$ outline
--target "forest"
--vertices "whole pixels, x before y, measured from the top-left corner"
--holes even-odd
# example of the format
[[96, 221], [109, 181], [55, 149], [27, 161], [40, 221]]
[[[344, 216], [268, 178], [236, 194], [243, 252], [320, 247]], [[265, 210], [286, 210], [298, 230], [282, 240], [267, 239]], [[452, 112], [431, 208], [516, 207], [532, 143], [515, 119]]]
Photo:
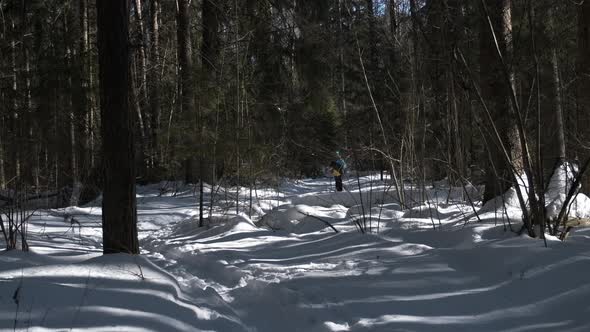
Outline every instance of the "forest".
[[[391, 170], [401, 179], [431, 181], [449, 177], [453, 183], [465, 179], [490, 186], [488, 198], [503, 191], [502, 174], [507, 167], [491, 127], [495, 126], [515, 164], [523, 163], [519, 126], [527, 143], [531, 170], [544, 169], [545, 179], [558, 160], [583, 161], [587, 154], [586, 69], [588, 60], [588, 22], [585, 3], [545, 1], [376, 1], [281, 1], [132, 1], [128, 7], [129, 108], [132, 119], [137, 181], [143, 184], [168, 179], [246, 184], [279, 176], [304, 177], [318, 175], [340, 149], [353, 156], [359, 168]], [[0, 187], [26, 186], [37, 192], [82, 186], [81, 200], [87, 200], [101, 185], [101, 126], [95, 2], [91, 1], [1, 1], [1, 113]], [[498, 176], [488, 168], [495, 164]]]
[[[282, 176], [296, 178], [318, 176], [339, 149], [352, 158], [357, 169], [389, 170], [399, 185], [405, 180], [427, 183], [445, 178], [455, 184], [469, 182], [486, 185], [485, 201], [502, 193], [512, 184], [510, 169], [526, 173], [541, 189], [558, 163], [569, 161], [583, 164], [588, 155], [588, 69], [590, 53], [586, 2], [523, 1], [346, 1], [277, 0], [273, 1], [132, 1], [125, 8], [129, 15], [125, 32], [129, 62], [127, 94], [133, 141], [135, 171], [137, 183], [154, 183], [163, 179], [249, 185], [258, 181], [271, 182]], [[2, 17], [0, 83], [0, 187], [38, 192], [68, 191], [61, 199], [75, 205], [95, 198], [103, 183], [102, 146], [107, 144], [100, 129], [111, 126], [111, 118], [101, 118], [96, 4], [91, 1], [13, 1], [0, 1]]]
[[[0, 225], [7, 249], [45, 247], [45, 225], [54, 219], [67, 225], [65, 232], [96, 244], [83, 249], [91, 252], [141, 254], [139, 269], [155, 264], [166, 273], [181, 277], [192, 271], [171, 269], [165, 252], [184, 222], [198, 229], [188, 233], [200, 246], [212, 229], [231, 231], [305, 233], [397, 234], [396, 229], [422, 245], [438, 248], [440, 242], [419, 242], [410, 231], [416, 227], [442, 231], [447, 226], [469, 238], [457, 227], [473, 224], [473, 232], [486, 239], [477, 224], [542, 243], [547, 249], [573, 235], [572, 244], [585, 248], [586, 228], [590, 223], [590, 81], [590, 1], [511, 0], [0, 0]], [[356, 322], [325, 321], [320, 329], [298, 326], [292, 330], [339, 331], [405, 327], [428, 330], [414, 325], [368, 322], [359, 317]], [[267, 326], [240, 316], [238, 309], [230, 315], [238, 325], [198, 325], [216, 330], [276, 330], [280, 322]], [[345, 160], [344, 193], [334, 193], [330, 165], [335, 159]], [[208, 284], [228, 304], [236, 289]], [[303, 226], [303, 220], [322, 224], [312, 232]], [[483, 331], [509, 327], [496, 324], [479, 326]], [[272, 251], [287, 248], [260, 239]], [[170, 231], [159, 234], [170, 242], [160, 243], [155, 228]], [[468, 325], [450, 325], [452, 330], [469, 330]], [[213, 268], [212, 280], [224, 275]], [[429, 239], [448, 236], [428, 233]], [[179, 209], [187, 203], [191, 213]], [[403, 247], [404, 256], [415, 252]]]

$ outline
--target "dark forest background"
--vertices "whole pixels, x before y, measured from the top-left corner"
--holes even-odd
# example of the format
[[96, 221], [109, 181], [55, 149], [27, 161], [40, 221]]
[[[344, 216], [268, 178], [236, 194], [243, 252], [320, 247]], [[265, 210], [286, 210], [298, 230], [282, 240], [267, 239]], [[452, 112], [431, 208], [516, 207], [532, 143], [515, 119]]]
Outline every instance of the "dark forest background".
[[[498, 195], [515, 182], [510, 172], [524, 170], [542, 188], [556, 165], [565, 161], [583, 164], [588, 157], [590, 126], [590, 5], [587, 1], [515, 0], [462, 1], [458, 0], [192, 0], [133, 0], [129, 2], [129, 108], [133, 115], [136, 179], [138, 183], [178, 180], [248, 186], [260, 181], [270, 183], [282, 177], [319, 176], [339, 150], [354, 170], [386, 170], [398, 184], [408, 180], [425, 184], [447, 178], [452, 184], [486, 184], [485, 200]], [[0, 189], [24, 188], [33, 193], [69, 192], [66, 204], [77, 205], [97, 196], [103, 183], [102, 139], [100, 111], [96, 4], [92, 0], [1, 0], [0, 5]]]

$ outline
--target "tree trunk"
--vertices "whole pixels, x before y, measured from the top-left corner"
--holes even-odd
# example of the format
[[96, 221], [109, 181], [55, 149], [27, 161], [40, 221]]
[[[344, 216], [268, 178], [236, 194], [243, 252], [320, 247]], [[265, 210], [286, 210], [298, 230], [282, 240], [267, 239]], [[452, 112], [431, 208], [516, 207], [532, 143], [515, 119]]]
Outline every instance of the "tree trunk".
[[[339, 100], [340, 98], [339, 106], [344, 123], [346, 124], [348, 117], [346, 95], [346, 76], [345, 69], [346, 67], [344, 54], [346, 45], [344, 29], [344, 21], [345, 5], [344, 0], [338, 0], [338, 30], [339, 34], [338, 38], [339, 76], [340, 81], [339, 84]], [[344, 140], [344, 148], [349, 149], [349, 143], [348, 139], [350, 126], [345, 125]], [[293, 67], [291, 70], [295, 71]], [[282, 134], [286, 136], [286, 133]]]
[[[203, 215], [204, 207], [203, 198], [204, 194], [203, 181], [208, 178], [207, 175], [206, 160], [212, 159], [213, 180], [215, 177], [215, 154], [210, 158], [205, 157], [205, 139], [204, 134], [205, 126], [204, 119], [213, 111], [217, 108], [217, 71], [219, 48], [219, 38], [218, 34], [219, 24], [219, 12], [217, 9], [217, 4], [212, 0], [202, 0], [202, 15], [203, 33], [201, 51], [202, 72], [201, 79], [202, 88], [201, 101], [201, 107], [199, 113], [199, 145], [200, 149], [199, 160], [199, 173], [200, 178], [199, 187], [199, 207], [200, 211], [199, 220], [199, 226], [203, 226]], [[210, 196], [213, 197], [212, 191]], [[210, 189], [213, 190], [213, 185]]]
[[[515, 124], [512, 116], [513, 112], [509, 102], [507, 85], [503, 75], [504, 69], [497, 55], [496, 45], [490, 34], [490, 20], [497, 38], [498, 47], [504, 56], [508, 55], [511, 50], [510, 32], [511, 28], [511, 15], [510, 0], [485, 0], [489, 10], [490, 18], [485, 17], [481, 20], [480, 31], [480, 75], [482, 95], [492, 113], [493, 120], [502, 140], [498, 142], [492, 128], [485, 129], [487, 147], [491, 159], [486, 169], [486, 176], [484, 198], [484, 202], [502, 194], [511, 186], [512, 173], [511, 161], [518, 172], [523, 169], [521, 159], [522, 153]], [[502, 144], [511, 156], [510, 163], [504, 158]]]
[[161, 115], [160, 100], [160, 76], [158, 71], [161, 65], [160, 54], [158, 17], [159, 13], [159, 0], [150, 0], [150, 34], [151, 38], [150, 49], [150, 61], [151, 67], [148, 73], [148, 82], [150, 106], [150, 126], [151, 131], [150, 144], [151, 148], [150, 155], [152, 168], [158, 167], [160, 159], [158, 145], [158, 135], [160, 128], [160, 119]]
[[132, 117], [129, 107], [128, 93], [130, 75], [129, 70], [129, 54], [128, 37], [129, 9], [127, 1], [102, 1], [96, 1], [97, 11], [97, 36], [99, 56], [99, 71], [103, 152], [104, 182], [102, 209], [103, 249], [105, 254], [122, 252], [134, 254], [139, 254], [136, 207], [134, 149], [132, 125]]
[[[83, 133], [83, 137], [81, 137], [83, 149], [83, 164], [88, 171], [94, 167], [94, 133], [93, 129], [94, 115], [94, 108], [92, 86], [92, 76], [90, 48], [89, 31], [88, 6], [88, 0], [79, 0], [79, 27], [80, 31], [79, 42], [79, 71], [81, 87], [80, 96], [80, 122], [83, 123], [82, 129]], [[89, 172], [87, 172], [81, 177], [85, 180], [88, 176]]]
[[139, 45], [140, 58], [139, 65], [140, 76], [141, 80], [139, 86], [141, 89], [141, 94], [144, 101], [147, 102], [148, 98], [147, 83], [147, 54], [146, 50], [147, 40], [147, 31], [145, 28], [143, 12], [142, 7], [141, 0], [134, 0], [135, 12], [135, 17], [140, 30]]
[[[405, 159], [408, 161], [407, 166], [408, 170], [415, 171], [414, 163], [419, 162], [418, 159], [424, 159], [423, 154], [423, 146], [419, 147], [418, 143], [421, 135], [418, 134], [419, 118], [422, 114], [424, 103], [423, 105], [421, 75], [419, 66], [420, 60], [420, 49], [419, 32], [420, 28], [419, 24], [418, 11], [416, 0], [410, 0], [410, 11], [412, 24], [410, 33], [412, 42], [411, 49], [411, 72], [410, 84], [411, 88], [410, 99], [410, 106], [405, 116], [405, 135], [408, 139], [406, 150], [410, 152]], [[420, 168], [423, 172], [424, 167]]]
[[[541, 118], [543, 126], [540, 128], [541, 148], [540, 152], [542, 161], [544, 182], [539, 184], [544, 186], [549, 181], [548, 177], [552, 174], [555, 167], [564, 162], [566, 158], [566, 153], [564, 129], [564, 122], [561, 95], [561, 82], [559, 70], [559, 62], [557, 50], [559, 41], [556, 31], [554, 11], [548, 8], [544, 15], [539, 17], [534, 17], [535, 10], [532, 11], [530, 20], [541, 19], [536, 21], [540, 26], [541, 33], [535, 34], [535, 36], [542, 36], [543, 39], [537, 37], [538, 40], [545, 40], [548, 44], [548, 48], [539, 41], [535, 41], [535, 51], [549, 49], [548, 56], [540, 57], [538, 53], [534, 55], [540, 64], [538, 76], [539, 84], [539, 90], [538, 103], [540, 103]], [[541, 45], [540, 49], [537, 45]]]
[[[18, 85], [17, 55], [16, 42], [16, 25], [14, 19], [12, 19], [11, 24], [13, 34], [11, 42], [12, 76], [12, 124], [13, 142], [16, 146], [20, 145], [19, 124], [20, 120], [19, 120]], [[21, 170], [21, 165], [20, 152], [18, 148], [13, 148], [13, 157], [14, 173], [15, 179], [20, 180]]]
[[467, 143], [463, 140], [466, 124], [462, 120], [464, 116], [462, 110], [462, 102], [460, 95], [459, 82], [461, 81], [454, 57], [454, 53], [459, 47], [464, 38], [464, 22], [463, 5], [460, 0], [447, 0], [447, 8], [449, 21], [445, 30], [449, 39], [449, 48], [446, 52], [449, 65], [449, 79], [448, 98], [450, 118], [450, 135], [448, 145], [451, 147], [449, 157], [451, 161], [451, 166], [454, 170], [449, 176], [456, 179], [455, 183], [463, 183], [463, 179], [466, 172], [466, 150]]
[[71, 32], [66, 34], [74, 37], [67, 39], [68, 43], [66, 49], [68, 56], [65, 65], [70, 68], [67, 83], [67, 88], [70, 93], [68, 97], [68, 104], [70, 111], [70, 138], [71, 186], [72, 190], [69, 202], [70, 206], [78, 206], [83, 188], [82, 180], [83, 182], [85, 166], [84, 124], [88, 106], [84, 86], [83, 60], [79, 51], [79, 40], [77, 40], [82, 33], [81, 27], [76, 20], [77, 18], [73, 11], [70, 15], [64, 15], [67, 19], [64, 23], [64, 28], [66, 32]]
[[[4, 158], [4, 154], [3, 139], [4, 139], [2, 134], [0, 134], [0, 190], [5, 189], [6, 183], [5, 167]], [[0, 119], [0, 129], [2, 129], [2, 133], [6, 132], [5, 131], [2, 121], [1, 117]]]
[[[69, 130], [69, 159], [70, 163], [69, 167], [71, 183], [72, 193], [68, 202], [70, 206], [77, 206], [79, 202], [80, 186], [79, 157], [77, 141], [78, 130], [77, 129], [77, 123], [78, 115], [82, 113], [85, 106], [81, 100], [82, 91], [81, 76], [79, 71], [75, 68], [74, 64], [79, 58], [75, 51], [75, 43], [72, 39], [68, 39], [66, 45], [63, 67], [71, 69], [67, 72], [66, 90], [70, 92], [67, 98], [66, 106]], [[64, 13], [63, 18], [63, 23], [64, 31], [67, 36], [77, 35], [77, 31], [76, 26], [70, 23], [70, 16]], [[74, 29], [69, 29], [71, 24]]]
[[371, 73], [377, 68], [375, 68], [377, 60], [377, 48], [376, 41], [377, 35], [375, 25], [374, 3], [373, 0], [366, 0], [367, 12], [368, 17], [369, 37], [369, 52], [370, 50], [369, 59], [369, 73]]
[[[578, 13], [578, 42], [577, 69], [577, 99], [578, 103], [577, 114], [577, 135], [576, 139], [580, 141], [575, 145], [578, 147], [576, 152], [577, 158], [581, 163], [590, 157], [590, 151], [588, 150], [590, 143], [590, 49], [590, 1], [584, 1], [580, 3]], [[590, 174], [586, 174], [582, 182], [582, 189], [585, 193], [590, 194]]]
[[[195, 97], [192, 52], [190, 30], [189, 0], [177, 0], [178, 13], [177, 18], [177, 36], [178, 58], [178, 62], [180, 69], [181, 95], [181, 110], [188, 119], [193, 119], [192, 117], [195, 113]], [[192, 167], [192, 156], [189, 155], [185, 161], [185, 181], [188, 183], [194, 183], [194, 173]]]
[[[6, 128], [4, 121], [4, 115], [3, 112], [0, 116], [0, 190], [5, 189], [6, 183], [6, 173], [5, 162], [6, 158], [5, 152], [4, 143], [7, 138], [8, 128]], [[7, 92], [4, 88], [0, 93], [0, 105], [5, 105], [7, 102]], [[0, 65], [4, 65], [4, 59], [6, 59], [6, 55], [4, 50], [0, 47]], [[6, 40], [6, 31], [0, 31], [0, 40]]]
[[149, 164], [150, 145], [149, 140], [150, 123], [147, 108], [148, 95], [147, 84], [147, 57], [146, 46], [147, 42], [146, 31], [144, 24], [141, 0], [133, 0], [132, 2], [134, 15], [133, 16], [135, 22], [138, 28], [139, 33], [133, 42], [137, 44], [137, 53], [132, 56], [131, 84], [132, 98], [132, 104], [136, 111], [140, 127], [139, 152], [139, 172], [138, 176], [144, 179], [147, 175]]
[[132, 56], [130, 66], [131, 66], [130, 73], [129, 89], [131, 93], [129, 94], [131, 106], [135, 111], [136, 116], [139, 129], [139, 165], [139, 176], [142, 177], [146, 175], [146, 154], [145, 156], [146, 148], [146, 133], [147, 129], [145, 124], [144, 115], [140, 101], [141, 95], [140, 89], [135, 68], [137, 62], [135, 57]]
[[[396, 18], [396, 4], [395, 0], [389, 0], [388, 14], [389, 16], [389, 30], [391, 40], [390, 61], [390, 66], [396, 66], [398, 57], [397, 52], [397, 32], [398, 26]], [[394, 73], [396, 71], [391, 71]]]
[[84, 127], [85, 137], [85, 141], [84, 145], [86, 150], [86, 166], [90, 169], [94, 169], [95, 165], [95, 137], [94, 124], [96, 116], [96, 96], [94, 87], [96, 87], [94, 69], [94, 62], [92, 58], [90, 35], [89, 12], [89, 7], [88, 0], [80, 0], [80, 19], [81, 27], [80, 56], [82, 60], [82, 78], [84, 98], [86, 105], [85, 123]]

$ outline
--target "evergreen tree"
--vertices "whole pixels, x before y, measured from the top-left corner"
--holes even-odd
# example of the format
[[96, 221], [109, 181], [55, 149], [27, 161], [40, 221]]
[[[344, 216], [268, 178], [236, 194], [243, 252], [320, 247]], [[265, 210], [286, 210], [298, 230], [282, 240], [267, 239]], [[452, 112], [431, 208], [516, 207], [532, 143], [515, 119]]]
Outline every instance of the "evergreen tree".
[[97, 1], [97, 36], [99, 56], [99, 74], [101, 105], [102, 140], [103, 144], [102, 148], [104, 173], [104, 178], [102, 206], [103, 248], [105, 254], [124, 252], [134, 254], [139, 254], [139, 247], [137, 235], [137, 216], [136, 212], [134, 146], [132, 124], [128, 100], [129, 76], [129, 49], [128, 30], [129, 10], [127, 1]]

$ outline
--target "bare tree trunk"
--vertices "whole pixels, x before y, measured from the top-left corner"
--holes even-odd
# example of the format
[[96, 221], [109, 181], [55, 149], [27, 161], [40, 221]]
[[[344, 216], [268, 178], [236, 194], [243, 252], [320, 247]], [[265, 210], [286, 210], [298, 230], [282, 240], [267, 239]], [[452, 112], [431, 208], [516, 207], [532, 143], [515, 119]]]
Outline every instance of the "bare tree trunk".
[[[14, 36], [12, 38], [11, 44], [12, 74], [13, 72], [12, 79], [12, 108], [12, 130], [14, 137], [13, 144], [19, 145], [19, 119], [18, 108], [19, 108], [17, 95], [18, 97], [17, 62], [17, 56], [16, 41]], [[14, 172], [16, 179], [20, 178], [21, 172], [21, 165], [20, 152], [18, 148], [13, 148], [13, 158]], [[14, 35], [16, 33], [16, 26], [13, 18], [11, 24], [12, 30]]]
[[467, 143], [463, 141], [464, 124], [462, 120], [463, 116], [462, 111], [461, 100], [457, 91], [460, 80], [454, 59], [454, 54], [464, 37], [464, 21], [463, 6], [460, 0], [446, 0], [446, 7], [448, 19], [445, 31], [449, 39], [449, 46], [446, 55], [449, 66], [448, 72], [449, 76], [448, 101], [450, 116], [450, 133], [449, 142], [450, 150], [449, 159], [454, 170], [449, 176], [462, 183], [465, 172], [466, 158], [465, 154]]
[[[204, 180], [208, 178], [206, 175], [207, 171], [206, 164], [206, 160], [212, 160], [213, 180], [215, 177], [215, 157], [214, 152], [212, 157], [206, 158], [205, 153], [206, 149], [204, 132], [206, 115], [217, 109], [217, 77], [219, 50], [219, 39], [218, 35], [219, 23], [219, 14], [218, 5], [212, 0], [203, 0], [202, 5], [202, 16], [203, 33], [201, 51], [202, 73], [201, 78], [202, 90], [199, 117], [199, 145], [200, 149], [199, 162], [200, 183], [199, 188], [200, 193], [199, 198], [199, 206], [200, 212], [199, 221], [199, 225], [203, 226], [203, 216], [204, 206], [203, 199], [204, 193], [203, 184]], [[211, 197], [213, 197], [213, 184], [211, 187]], [[212, 146], [214, 150], [216, 146]]]
[[388, 8], [390, 35], [392, 46], [391, 44], [390, 59], [390, 65], [396, 66], [398, 57], [397, 52], [397, 34], [398, 26], [397, 22], [396, 5], [396, 0], [389, 0]]
[[557, 53], [557, 49], [554, 47], [552, 47], [552, 63], [554, 87], [554, 101], [555, 113], [557, 137], [556, 143], [557, 147], [557, 154], [556, 158], [558, 162], [564, 162], [566, 157], [566, 149], [564, 127], [564, 123], [562, 103], [561, 94], [561, 82], [559, 70], [559, 65]]
[[135, 38], [134, 42], [138, 45], [137, 50], [137, 54], [132, 55], [131, 85], [132, 95], [132, 104], [135, 109], [139, 120], [141, 138], [140, 136], [139, 166], [140, 172], [139, 177], [144, 178], [147, 176], [149, 167], [149, 157], [151, 149], [149, 139], [150, 124], [149, 115], [147, 111], [148, 92], [147, 87], [147, 54], [146, 50], [147, 38], [142, 9], [141, 0], [132, 0], [134, 19], [139, 31], [139, 35]]
[[[410, 0], [410, 11], [412, 19], [412, 26], [411, 30], [412, 40], [412, 57], [411, 55], [412, 63], [412, 93], [416, 99], [418, 93], [419, 87], [418, 79], [419, 73], [418, 65], [419, 49], [419, 28], [420, 30], [417, 14], [417, 10], [416, 0]], [[418, 103], [415, 104], [418, 105]]]
[[[79, 152], [78, 154], [77, 138], [78, 132], [76, 129], [77, 125], [78, 114], [81, 114], [83, 106], [79, 96], [80, 80], [80, 73], [74, 69], [69, 72], [66, 83], [66, 89], [71, 92], [67, 97], [66, 108], [68, 111], [67, 115], [68, 117], [69, 133], [70, 173], [72, 193], [68, 202], [70, 206], [77, 206], [79, 201], [80, 186]], [[66, 53], [63, 64], [65, 68], [72, 68], [77, 58], [73, 40], [67, 40], [65, 53]], [[72, 34], [76, 35], [75, 25], [70, 22], [70, 15], [63, 14], [63, 25], [65, 34], [68, 35]], [[71, 24], [74, 28], [70, 29]]]
[[97, 33], [99, 56], [99, 69], [103, 151], [104, 180], [102, 225], [103, 229], [103, 250], [105, 254], [122, 252], [134, 254], [139, 254], [139, 247], [137, 233], [137, 221], [135, 185], [134, 142], [133, 143], [132, 117], [128, 105], [129, 101], [128, 96], [130, 75], [129, 70], [129, 50], [128, 39], [129, 9], [127, 1], [107, 1], [97, 0]]
[[133, 3], [135, 7], [135, 17], [140, 30], [139, 49], [140, 56], [139, 67], [141, 81], [139, 85], [141, 93], [143, 100], [147, 102], [148, 98], [147, 81], [147, 53], [146, 49], [147, 39], [147, 31], [145, 28], [143, 12], [142, 7], [141, 0], [134, 0]]
[[236, 158], [236, 175], [237, 179], [236, 188], [236, 215], [239, 215], [240, 185], [240, 170], [241, 166], [240, 145], [241, 116], [241, 78], [240, 55], [240, 46], [239, 41], [240, 25], [238, 21], [238, 1], [234, 0], [236, 24], [235, 34], [236, 52], [235, 51], [236, 61], [236, 111], [235, 134]]
[[372, 73], [375, 69], [376, 64], [377, 60], [377, 55], [376, 34], [377, 36], [375, 25], [374, 2], [373, 0], [366, 0], [367, 12], [368, 16], [369, 34], [369, 72]]
[[[578, 17], [578, 43], [577, 66], [577, 99], [578, 103], [577, 116], [577, 126], [578, 130], [576, 139], [579, 140], [575, 145], [579, 147], [576, 150], [577, 159], [581, 162], [587, 160], [590, 155], [590, 65], [590, 1], [584, 1], [579, 4]], [[585, 193], [590, 194], [590, 174], [587, 174], [582, 182], [582, 189]]]
[[155, 168], [159, 165], [160, 157], [158, 151], [158, 135], [160, 128], [161, 109], [160, 102], [160, 80], [159, 69], [161, 65], [159, 45], [159, 29], [158, 20], [160, 8], [159, 7], [159, 0], [150, 0], [150, 34], [151, 38], [150, 49], [150, 61], [151, 67], [148, 74], [150, 109], [150, 115], [151, 139], [150, 137], [151, 149], [150, 153], [151, 161], [151, 166]]
[[80, 32], [79, 47], [81, 89], [80, 100], [81, 111], [80, 118], [83, 119], [83, 129], [84, 165], [88, 170], [94, 168], [94, 134], [93, 130], [94, 114], [94, 104], [91, 97], [92, 77], [90, 51], [88, 13], [88, 0], [79, 0], [79, 14]]
[[[5, 161], [7, 157], [5, 154], [4, 142], [8, 137], [6, 136], [8, 131], [5, 125], [4, 120], [4, 113], [0, 117], [0, 190], [5, 189], [6, 185], [6, 174]], [[4, 91], [0, 91], [0, 105], [6, 105], [7, 101], [6, 91], [2, 90]], [[6, 37], [6, 29], [0, 31], [0, 39], [5, 41]], [[3, 49], [0, 48], [0, 59], [5, 59], [6, 57]], [[0, 60], [0, 63], [3, 64], [3, 60]]]
[[135, 59], [132, 59], [130, 65], [132, 67], [130, 71], [130, 84], [131, 84], [129, 88], [131, 92], [130, 97], [130, 101], [135, 112], [137, 117], [137, 121], [139, 126], [141, 151], [140, 152], [140, 166], [143, 173], [140, 175], [145, 175], [145, 156], [146, 132], [147, 131], [146, 127], [143, 113], [140, 101], [140, 88], [139, 88], [135, 73], [135, 66], [136, 62]]
[[[423, 100], [421, 79], [421, 75], [419, 66], [420, 48], [419, 30], [420, 30], [417, 5], [416, 0], [410, 0], [410, 12], [412, 21], [411, 32], [412, 45], [411, 52], [411, 79], [410, 77], [411, 95], [408, 111], [405, 117], [405, 126], [404, 130], [408, 139], [407, 151], [409, 152], [407, 157], [405, 158], [408, 162], [408, 170], [418, 169], [423, 172], [420, 174], [411, 174], [419, 178], [424, 178], [424, 167], [418, 168], [414, 167], [414, 163], [421, 162], [417, 159], [423, 159], [423, 144], [418, 148], [417, 140], [421, 138], [417, 131], [420, 116], [423, 115]], [[403, 182], [403, 178], [400, 180]]]
[[[5, 163], [4, 160], [5, 160], [3, 144], [3, 135], [0, 135], [0, 189], [5, 189], [6, 183]], [[0, 129], [2, 129], [3, 134], [5, 131], [4, 125], [2, 120], [0, 117]]]
[[[538, 18], [542, 19], [536, 23], [541, 25], [540, 31], [549, 42], [549, 57], [542, 57], [539, 61], [539, 55], [535, 54], [536, 63], [541, 62], [542, 64], [537, 78], [539, 89], [537, 90], [539, 107], [541, 113], [540, 117], [544, 125], [539, 130], [541, 141], [541, 153], [542, 171], [538, 175], [542, 174], [546, 181], [540, 181], [543, 186], [547, 183], [548, 178], [553, 172], [554, 168], [565, 161], [566, 157], [563, 110], [561, 96], [561, 82], [559, 70], [559, 63], [557, 50], [559, 42], [555, 24], [555, 14], [553, 9], [547, 9], [546, 14]], [[534, 8], [531, 8], [531, 20], [537, 19], [534, 14]], [[536, 40], [534, 49], [536, 54], [538, 49]], [[531, 22], [531, 26], [534, 27], [535, 22]], [[541, 49], [545, 49], [543, 44]]]
[[74, 108], [70, 106], [69, 118], [70, 150], [71, 155], [70, 164], [72, 183], [72, 194], [70, 197], [70, 206], [78, 206], [79, 195], [75, 195], [75, 191], [79, 186], [80, 179], [79, 174], [77, 153], [76, 130], [76, 116], [74, 112]]
[[[344, 123], [346, 124], [348, 115], [347, 109], [346, 92], [345, 67], [344, 53], [345, 45], [345, 37], [343, 29], [344, 21], [343, 15], [345, 3], [342, 3], [346, 0], [338, 0], [338, 6], [339, 20], [338, 24], [339, 38], [339, 70], [340, 72], [339, 95], [340, 102], [339, 103], [340, 110], [342, 114]], [[349, 134], [349, 126], [345, 124], [344, 141], [344, 145], [345, 149], [349, 149], [349, 144], [348, 140]], [[294, 68], [291, 70], [294, 71]]]
[[[511, 185], [512, 173], [510, 162], [516, 165], [517, 171], [522, 169], [522, 163], [518, 161], [522, 155], [515, 125], [511, 116], [512, 112], [508, 97], [506, 83], [503, 78], [504, 69], [496, 55], [496, 46], [494, 40], [490, 36], [490, 20], [497, 38], [498, 47], [504, 55], [511, 50], [510, 42], [511, 18], [510, 0], [485, 0], [490, 12], [490, 17], [482, 19], [480, 30], [480, 66], [482, 95], [492, 113], [493, 119], [501, 135], [502, 142], [497, 142], [495, 135], [490, 129], [486, 130], [487, 138], [486, 137], [487, 147], [490, 151], [491, 160], [486, 170], [486, 176], [484, 198], [484, 202], [504, 193]], [[512, 159], [509, 163], [503, 156], [501, 144], [505, 146]]]
[[80, 0], [81, 31], [82, 35], [80, 48], [83, 68], [82, 81], [84, 85], [84, 89], [87, 111], [85, 118], [85, 145], [87, 149], [87, 166], [94, 170], [95, 164], [95, 131], [96, 105], [96, 101], [95, 86], [96, 88], [94, 69], [94, 61], [92, 61], [90, 37], [89, 10], [88, 0]]
[[[195, 113], [195, 98], [193, 70], [192, 49], [191, 45], [190, 28], [189, 0], [177, 0], [178, 13], [177, 18], [177, 33], [178, 55], [178, 62], [180, 69], [181, 93], [181, 103], [182, 111], [190, 120]], [[185, 181], [193, 184], [194, 180], [192, 156], [187, 156], [185, 163]]]

